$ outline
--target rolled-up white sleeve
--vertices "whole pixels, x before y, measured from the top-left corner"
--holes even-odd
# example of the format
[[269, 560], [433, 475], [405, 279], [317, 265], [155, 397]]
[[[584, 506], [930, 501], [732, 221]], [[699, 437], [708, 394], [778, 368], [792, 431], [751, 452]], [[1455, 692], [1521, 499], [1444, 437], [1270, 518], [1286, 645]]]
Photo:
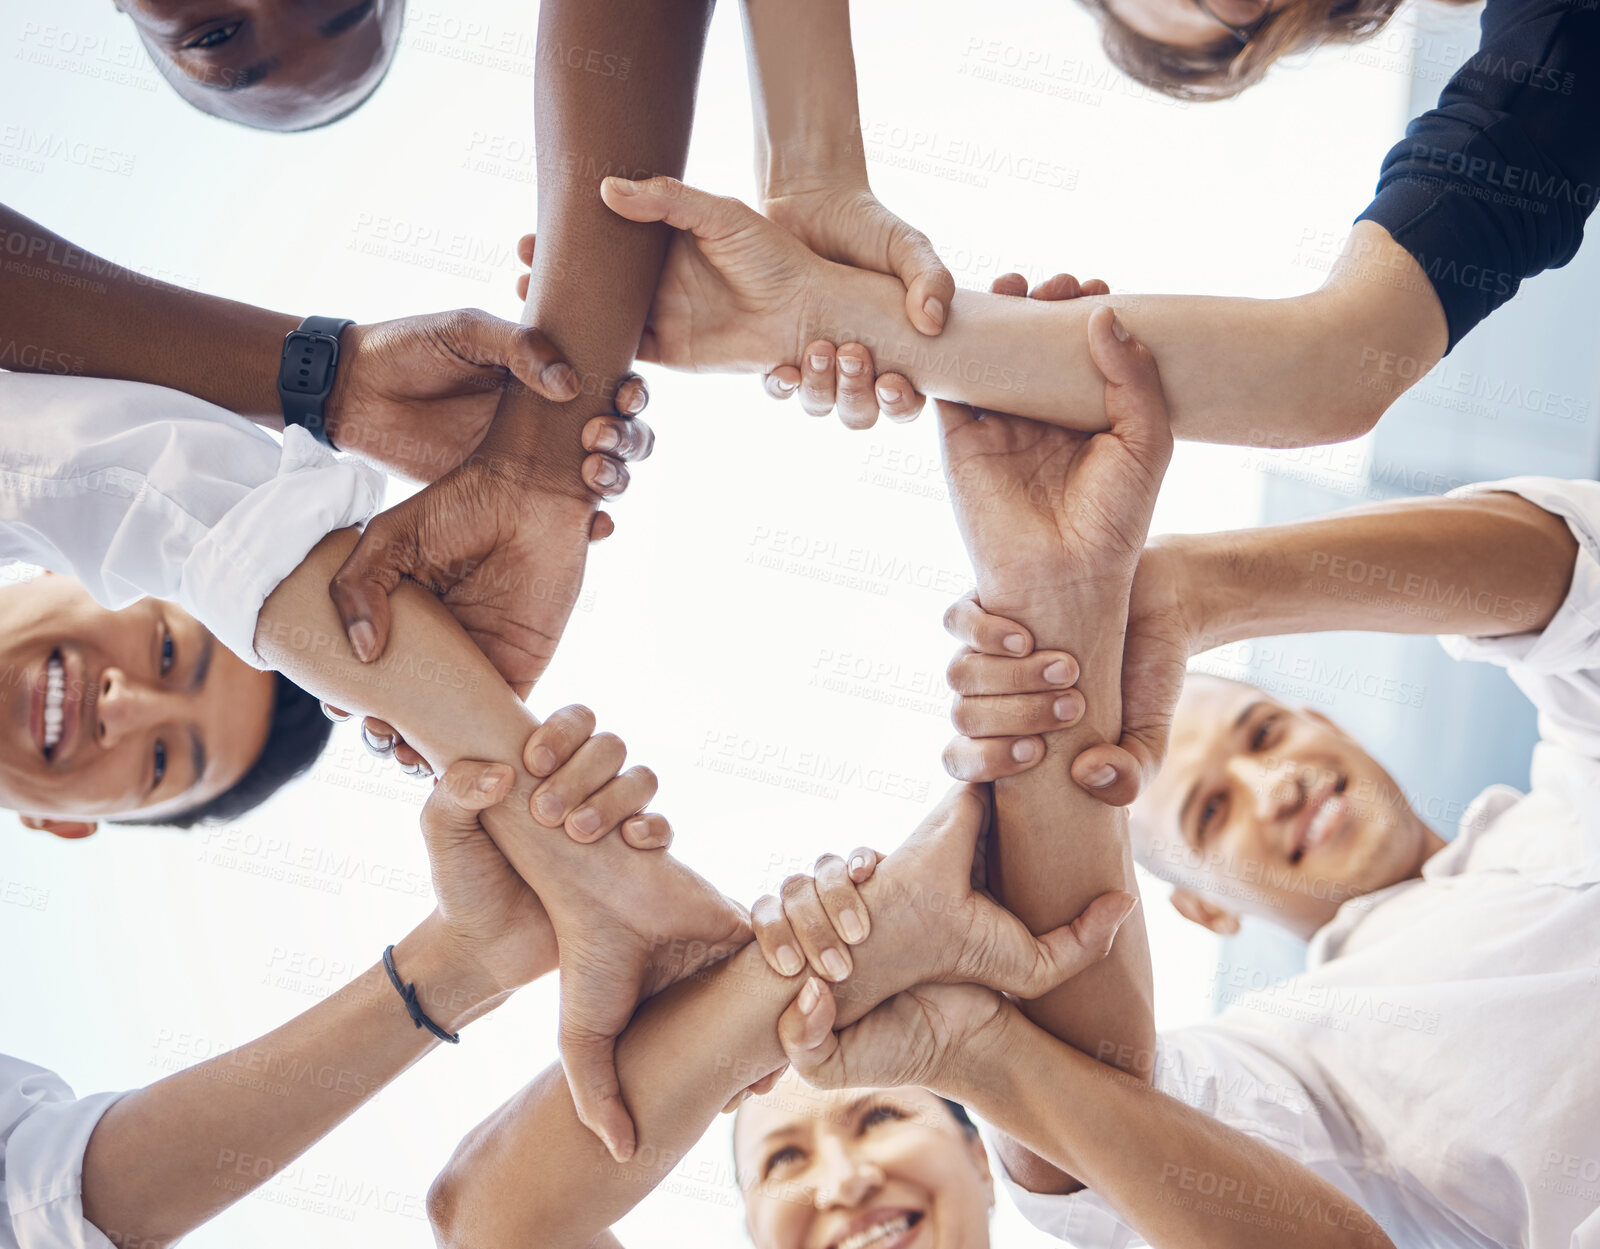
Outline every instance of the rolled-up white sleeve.
[[88, 1141], [104, 1112], [122, 1093], [106, 1093], [79, 1100], [55, 1073], [6, 1055], [0, 1055], [0, 1249], [112, 1249], [112, 1242], [84, 1217], [82, 1206], [82, 1164]]
[[382, 503], [384, 477], [365, 463], [336, 456], [297, 426], [287, 429], [282, 442], [245, 419], [187, 394], [134, 382], [0, 373], [0, 560], [22, 561], [76, 577], [106, 608], [119, 609], [147, 595], [179, 603], [243, 660], [264, 668], [252, 645], [256, 619], [266, 598], [328, 532], [368, 520]]
[[1579, 546], [1569, 591], [1559, 610], [1542, 631], [1497, 638], [1442, 637], [1441, 644], [1454, 658], [1480, 660], [1502, 665], [1539, 711], [1541, 737], [1589, 759], [1600, 759], [1600, 482], [1539, 477], [1522, 477], [1474, 485], [1450, 492], [1453, 498], [1495, 492], [1513, 493], [1566, 521]]

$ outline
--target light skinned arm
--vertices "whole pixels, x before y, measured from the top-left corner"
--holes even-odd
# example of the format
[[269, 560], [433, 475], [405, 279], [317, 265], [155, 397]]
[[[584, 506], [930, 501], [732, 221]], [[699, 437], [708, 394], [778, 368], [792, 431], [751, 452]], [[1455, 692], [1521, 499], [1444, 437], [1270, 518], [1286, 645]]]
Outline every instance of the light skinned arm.
[[1146, 294], [1100, 296], [1051, 305], [965, 290], [956, 291], [945, 333], [925, 341], [905, 320], [899, 284], [892, 278], [823, 261], [738, 201], [715, 197], [666, 179], [656, 179], [625, 196], [613, 182], [602, 189], [613, 210], [636, 221], [665, 221], [695, 238], [675, 241], [651, 315], [656, 356], [666, 366], [711, 371], [765, 371], [794, 358], [814, 339], [867, 346], [878, 370], [896, 369], [927, 395], [1088, 431], [1108, 427], [1097, 373], [1086, 349], [1086, 321], [1097, 306], [1110, 305], [1128, 330], [1160, 360], [1174, 436], [1188, 440], [1271, 446], [1311, 445], [1348, 439], [1369, 431], [1391, 402], [1442, 357], [1448, 338], [1442, 306], [1418, 263], [1377, 224], [1355, 225], [1327, 281], [1314, 293], [1278, 299]]

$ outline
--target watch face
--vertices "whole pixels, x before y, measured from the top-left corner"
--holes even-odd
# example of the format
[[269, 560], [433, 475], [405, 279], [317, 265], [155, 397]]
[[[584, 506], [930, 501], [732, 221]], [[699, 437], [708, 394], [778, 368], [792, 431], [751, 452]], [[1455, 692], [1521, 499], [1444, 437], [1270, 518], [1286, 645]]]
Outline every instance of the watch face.
[[295, 393], [310, 395], [323, 395], [330, 387], [332, 368], [337, 358], [337, 339], [330, 336], [297, 331], [287, 336], [280, 375], [280, 387]]

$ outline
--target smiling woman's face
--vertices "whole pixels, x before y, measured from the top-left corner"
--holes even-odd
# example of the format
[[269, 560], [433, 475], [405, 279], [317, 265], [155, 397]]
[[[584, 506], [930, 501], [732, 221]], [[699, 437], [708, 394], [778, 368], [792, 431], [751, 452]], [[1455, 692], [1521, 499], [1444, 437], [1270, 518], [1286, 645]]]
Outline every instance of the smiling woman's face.
[[359, 106], [379, 83], [399, 42], [404, 0], [116, 0], [117, 6], [132, 19], [157, 66], [179, 94], [204, 112], [255, 127], [276, 130], [298, 130], [332, 121]]
[[967, 1133], [936, 1095], [919, 1088], [825, 1092], [808, 1088], [790, 1074], [770, 1094], [744, 1103], [735, 1125], [735, 1155], [750, 1233], [758, 1249], [982, 1249], [989, 1244], [988, 1215], [993, 1203], [993, 1185], [982, 1143]]
[[254, 764], [266, 742], [274, 701], [274, 675], [250, 668], [220, 644], [193, 617], [169, 603], [147, 598], [117, 613], [103, 608], [72, 578], [50, 575], [0, 590], [0, 776], [0, 804], [27, 815], [60, 818], [159, 818], [191, 810], [233, 787]]

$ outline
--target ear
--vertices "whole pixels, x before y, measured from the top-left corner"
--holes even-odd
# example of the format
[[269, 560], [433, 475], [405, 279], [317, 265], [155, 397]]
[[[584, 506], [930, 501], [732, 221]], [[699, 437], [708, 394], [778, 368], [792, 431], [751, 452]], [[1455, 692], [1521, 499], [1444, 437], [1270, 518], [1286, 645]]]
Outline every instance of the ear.
[[988, 1155], [980, 1137], [976, 1132], [966, 1135], [966, 1144], [981, 1182], [988, 1195], [989, 1207], [992, 1212], [995, 1204], [995, 1185]]
[[19, 821], [23, 826], [32, 830], [48, 832], [62, 839], [74, 840], [89, 837], [97, 831], [98, 823], [87, 821], [61, 820], [53, 818], [28, 815], [19, 815]]
[[1207, 900], [1201, 895], [1187, 888], [1179, 887], [1174, 889], [1171, 898], [1173, 906], [1181, 915], [1220, 936], [1229, 936], [1237, 934], [1241, 928], [1238, 915]]

